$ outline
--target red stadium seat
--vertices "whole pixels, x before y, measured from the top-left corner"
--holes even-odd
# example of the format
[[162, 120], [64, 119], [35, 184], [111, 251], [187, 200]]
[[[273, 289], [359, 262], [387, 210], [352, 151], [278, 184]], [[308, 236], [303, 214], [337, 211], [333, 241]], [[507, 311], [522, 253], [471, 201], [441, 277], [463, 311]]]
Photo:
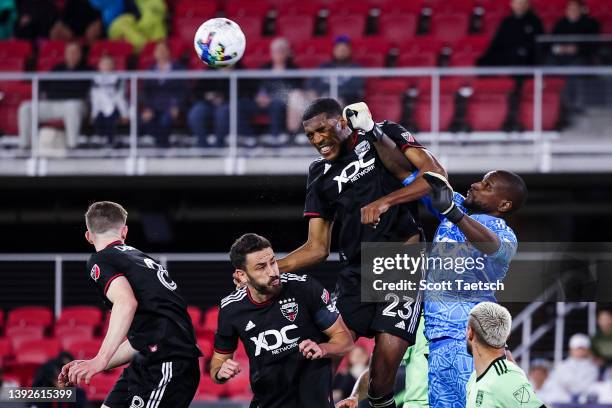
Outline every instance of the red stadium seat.
[[398, 95], [404, 92], [407, 88], [410, 81], [409, 79], [389, 78], [368, 78], [366, 84], [366, 95], [385, 94], [389, 94]]
[[6, 338], [0, 338], [0, 368], [4, 366], [6, 360], [13, 355], [12, 354], [12, 347], [10, 339]]
[[403, 14], [418, 15], [421, 11], [423, 7], [423, 1], [419, 0], [403, 1], [405, 0], [370, 0], [369, 3], [374, 7], [378, 7], [382, 12], [382, 16]]
[[9, 58], [19, 58], [24, 60], [32, 55], [32, 46], [30, 42], [23, 40], [12, 39], [8, 40], [0, 41], [0, 61]]
[[382, 37], [377, 36], [375, 37], [366, 37], [359, 39], [354, 39], [352, 42], [352, 55], [354, 60], [364, 67], [384, 67], [385, 59], [388, 53], [390, 46], [387, 40]]
[[94, 327], [98, 326], [102, 320], [102, 312], [99, 308], [92, 306], [72, 306], [63, 308], [59, 318], [56, 323], [56, 325], [70, 325], [75, 326], [82, 325], [86, 325]]
[[313, 2], [309, 2], [301, 0], [283, 0], [274, 5], [274, 6], [279, 16], [307, 16], [312, 17], [316, 16], [319, 10], [319, 5]]
[[198, 17], [202, 22], [216, 16], [217, 10], [217, 0], [181, 0], [176, 3], [173, 13], [174, 17]]
[[247, 40], [247, 46], [250, 40], [261, 37], [262, 35], [262, 25], [263, 21], [261, 17], [247, 16], [235, 16], [234, 21], [239, 24]]
[[[417, 126], [420, 131], [431, 131], [431, 99], [429, 95], [423, 95], [418, 98], [416, 106], [414, 119]], [[448, 130], [454, 113], [454, 104], [453, 95], [445, 94], [440, 95], [439, 124], [439, 130], [444, 131]]]
[[276, 23], [277, 30], [277, 34], [287, 39], [292, 43], [309, 40], [313, 35], [314, 17], [310, 16], [300, 16], [288, 15], [286, 16], [279, 16]]
[[352, 2], [340, 1], [323, 1], [322, 6], [328, 9], [331, 16], [356, 16], [365, 17], [369, 11], [371, 7], [367, 2], [363, 1]]
[[260, 0], [251, 0], [247, 1], [241, 0], [224, 0], [222, 3], [224, 4], [225, 12], [229, 19], [234, 19], [241, 16], [247, 16], [263, 18], [267, 12], [271, 9], [270, 5], [266, 1]]
[[17, 364], [42, 364], [51, 359], [57, 356], [61, 349], [60, 342], [56, 339], [43, 339], [39, 340], [33, 340], [25, 342], [15, 348], [15, 360]]
[[250, 383], [249, 376], [249, 365], [241, 362], [241, 372], [230, 381], [227, 383], [228, 387], [228, 396], [231, 398], [251, 393]]
[[407, 14], [384, 14], [380, 17], [379, 24], [379, 31], [381, 35], [390, 40], [400, 44], [414, 37], [416, 32], [417, 18], [415, 15]]
[[424, 5], [432, 8], [434, 14], [459, 14], [468, 15], [473, 10], [475, 6], [473, 0], [455, 0], [451, 1], [443, 0], [425, 0]]
[[66, 42], [57, 40], [43, 40], [40, 44], [37, 63], [37, 71], [47, 71], [51, 70], [54, 66], [64, 61], [64, 51]]
[[178, 17], [173, 20], [173, 36], [180, 38], [184, 40], [193, 42], [195, 32], [201, 23], [203, 22], [201, 18], [197, 17]]
[[20, 72], [25, 70], [25, 63], [26, 63], [25, 59], [19, 58], [9, 58], [5, 59], [0, 59], [0, 71], [5, 72]]
[[242, 60], [243, 65], [248, 68], [260, 68], [264, 64], [270, 61], [270, 51], [269, 51], [271, 40], [270, 38], [258, 38], [260, 39], [253, 40], [247, 43], [245, 54]]
[[202, 311], [199, 307], [195, 306], [188, 306], [187, 311], [189, 315], [194, 326], [195, 327], [200, 325], [201, 324], [202, 316]]
[[314, 68], [325, 62], [331, 61], [332, 55], [332, 51], [333, 43], [331, 38], [313, 38], [313, 39], [300, 42], [295, 44], [294, 51], [295, 56], [294, 61], [301, 68]]
[[2, 130], [5, 135], [17, 135], [18, 131], [18, 110], [19, 106], [22, 102], [31, 98], [31, 84], [22, 82], [0, 82], [0, 90], [3, 94], [3, 97], [0, 101], [0, 130]]
[[477, 60], [484, 52], [488, 46], [490, 40], [487, 36], [481, 35], [471, 35], [465, 37], [460, 40], [452, 47], [453, 51], [450, 61], [450, 66], [474, 66]]
[[68, 350], [72, 344], [87, 340], [93, 339], [93, 326], [64, 326], [55, 326], [55, 337], [59, 339], [63, 349]]
[[412, 53], [402, 52], [399, 57], [397, 61], [397, 65], [401, 67], [435, 67], [437, 64], [437, 54], [430, 52], [420, 52]]
[[197, 338], [197, 343], [203, 355], [205, 360], [209, 360], [212, 356], [214, 347], [213, 342], [211, 339], [202, 337]]
[[93, 401], [103, 401], [110, 392], [114, 386], [118, 378], [116, 374], [111, 374], [101, 373], [101, 374], [94, 376], [91, 381], [89, 386], [84, 387], [88, 400]]
[[203, 326], [207, 328], [209, 328], [215, 330], [217, 326], [217, 322], [219, 313], [219, 307], [217, 306], [213, 306], [206, 310], [206, 311], [204, 315], [204, 319]]
[[25, 327], [15, 326], [7, 327], [5, 334], [6, 338], [10, 339], [13, 349], [17, 349], [24, 343], [33, 340], [39, 340], [43, 338], [44, 330], [43, 326], [29, 326]]
[[[555, 92], [550, 92], [544, 91], [542, 99], [542, 130], [554, 130], [559, 120], [560, 110], [560, 94]], [[534, 130], [534, 103], [533, 98], [525, 97], [521, 100], [520, 109], [520, 120], [525, 129], [530, 130]]]
[[131, 44], [125, 41], [121, 40], [97, 40], [92, 47], [90, 51], [90, 56], [94, 56], [109, 55], [114, 56], [129, 57], [133, 52], [133, 48]]
[[328, 18], [328, 35], [334, 36], [347, 35], [351, 38], [358, 38], [363, 36], [365, 31], [365, 15], [332, 15]]
[[508, 96], [500, 93], [484, 93], [480, 94], [477, 92], [470, 97], [468, 104], [467, 119], [473, 130], [478, 131], [497, 131], [501, 130], [508, 111]]
[[492, 37], [496, 32], [501, 23], [508, 13], [493, 13], [487, 12], [484, 16], [484, 22], [483, 27], [482, 34], [488, 37]]
[[402, 111], [401, 102], [401, 95], [377, 94], [366, 96], [366, 101], [374, 118], [378, 120], [382, 118], [397, 122], [400, 121]]
[[28, 306], [16, 308], [10, 311], [7, 316], [7, 327], [16, 326], [41, 326], [46, 327], [50, 326], [53, 320], [53, 314], [49, 308], [41, 306]]
[[96, 356], [102, 343], [102, 339], [92, 339], [90, 340], [85, 340], [71, 343], [66, 350], [76, 359], [90, 359]]
[[431, 34], [438, 40], [448, 44], [456, 42], [468, 34], [468, 26], [469, 22], [468, 15], [451, 14], [433, 14]]

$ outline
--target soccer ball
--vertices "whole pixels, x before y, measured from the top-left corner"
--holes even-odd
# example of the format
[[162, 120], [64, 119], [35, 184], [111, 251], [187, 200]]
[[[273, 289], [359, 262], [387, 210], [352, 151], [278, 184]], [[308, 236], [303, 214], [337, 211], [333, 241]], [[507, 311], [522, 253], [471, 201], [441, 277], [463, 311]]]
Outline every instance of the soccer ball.
[[198, 29], [194, 38], [194, 47], [197, 54], [202, 61], [211, 68], [218, 68], [230, 66], [238, 62], [244, 53], [246, 45], [246, 39], [244, 34], [238, 24], [231, 20], [224, 18], [214, 18], [204, 22]]

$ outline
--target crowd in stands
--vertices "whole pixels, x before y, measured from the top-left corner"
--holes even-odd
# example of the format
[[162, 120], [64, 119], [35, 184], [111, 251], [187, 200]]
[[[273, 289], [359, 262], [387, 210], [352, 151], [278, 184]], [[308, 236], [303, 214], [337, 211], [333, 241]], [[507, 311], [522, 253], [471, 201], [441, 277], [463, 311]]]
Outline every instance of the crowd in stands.
[[597, 327], [597, 333], [591, 338], [585, 334], [577, 333], [570, 337], [568, 355], [562, 362], [553, 367], [549, 361], [544, 359], [536, 359], [530, 364], [529, 378], [538, 396], [549, 406], [553, 404], [585, 403], [594, 404], [612, 404], [612, 311], [603, 309], [598, 312]]
[[[231, 69], [258, 68], [275, 72], [304, 68], [341, 69], [365, 67], [474, 66], [527, 66], [537, 64], [575, 65], [605, 63], [596, 44], [565, 41], [537, 45], [536, 37], [544, 33], [563, 35], [596, 35], [612, 27], [612, 9], [606, 0], [510, 0], [510, 14], [506, 0], [419, 1], [373, 0], [358, 2], [349, 7], [336, 1], [259, 0], [255, 1], [179, 0], [1, 0], [0, 6], [0, 48], [0, 64], [5, 71], [37, 69], [57, 72], [100, 71], [93, 81], [41, 81], [39, 122], [63, 127], [66, 148], [78, 147], [81, 133], [102, 137], [108, 146], [123, 146], [119, 133], [125, 134], [128, 114], [125, 83], [112, 74], [114, 70], [141, 69], [162, 72], [186, 69], [205, 69], [190, 46], [196, 27], [207, 18], [224, 15], [237, 21], [247, 35], [247, 51], [241, 63]], [[140, 83], [138, 127], [140, 135], [151, 135], [157, 147], [170, 147], [172, 133], [192, 134], [198, 147], [225, 147], [229, 130], [229, 84], [227, 80], [182, 81], [158, 79]], [[523, 131], [533, 127], [533, 83], [517, 77], [489, 81], [479, 78], [447, 78], [442, 82], [440, 103], [440, 131]], [[312, 99], [329, 93], [329, 78], [270, 78], [261, 80], [243, 80], [239, 82], [238, 129], [243, 144], [281, 146], [291, 143], [306, 143], [301, 134], [300, 111]], [[386, 79], [338, 76], [338, 95], [344, 104], [366, 99], [377, 118], [395, 120], [413, 131], [429, 131], [429, 79]], [[0, 101], [0, 118], [8, 117], [0, 130], [4, 135], [19, 134], [19, 147], [28, 148], [31, 144], [31, 103], [26, 89], [0, 84], [0, 92], [16, 95]], [[576, 81], [545, 83], [543, 128], [547, 130], [560, 129], [574, 109]], [[25, 52], [14, 54], [17, 42]], [[9, 118], [18, 109], [17, 124]]]

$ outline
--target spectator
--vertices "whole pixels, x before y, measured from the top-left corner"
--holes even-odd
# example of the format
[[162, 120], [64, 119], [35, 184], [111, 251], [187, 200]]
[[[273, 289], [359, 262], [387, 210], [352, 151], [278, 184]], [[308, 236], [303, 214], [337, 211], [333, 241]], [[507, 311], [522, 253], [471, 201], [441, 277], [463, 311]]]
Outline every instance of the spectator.
[[[240, 134], [247, 137], [249, 144], [256, 143], [252, 137], [255, 133], [251, 122], [257, 116], [268, 115], [270, 119], [269, 136], [261, 139], [267, 144], [280, 145], [287, 142], [288, 138], [284, 133], [286, 129], [286, 107], [289, 92], [300, 87], [302, 80], [291, 78], [268, 78], [259, 82], [255, 87], [257, 91], [253, 98], [242, 98], [239, 103], [238, 128]], [[270, 62], [260, 67], [276, 73], [299, 68], [293, 62], [291, 56], [291, 49], [288, 41], [283, 38], [275, 38], [270, 45]]]
[[[225, 140], [229, 132], [229, 84], [227, 80], [201, 80], [196, 83], [194, 94], [195, 104], [190, 108], [187, 119], [190, 128], [193, 134], [197, 136], [199, 147], [221, 147], [225, 146]], [[240, 61], [237, 64], [223, 69], [227, 70], [241, 69]], [[209, 131], [209, 125], [212, 119], [212, 135]]]
[[0, 0], [0, 40], [4, 40], [9, 39], [13, 36], [14, 26], [17, 19], [17, 11], [15, 3], [15, 0]]
[[152, 41], [158, 41], [166, 38], [167, 34], [166, 21], [167, 7], [164, 0], [125, 0], [126, 7], [124, 8], [124, 12], [113, 20], [108, 29], [108, 37], [111, 39], [122, 39], [133, 45], [135, 52], [140, 52], [146, 43]]
[[558, 403], [568, 403], [571, 399], [569, 394], [562, 389], [556, 387], [549, 381], [547, 382], [550, 373], [551, 365], [547, 360], [541, 359], [536, 359], [531, 363], [528, 375], [530, 381], [537, 396], [544, 402], [550, 405], [552, 400]]
[[[569, 357], [557, 365], [552, 372], [548, 380], [546, 385], [560, 390], [570, 395], [572, 402], [576, 402], [581, 394], [587, 391], [590, 385], [596, 382], [599, 375], [599, 371], [597, 366], [593, 361], [590, 354], [590, 340], [587, 335], [578, 333], [571, 337], [569, 343]], [[552, 403], [564, 402], [556, 399], [550, 402]]]
[[120, 119], [126, 122], [128, 118], [128, 105], [125, 96], [125, 82], [115, 75], [111, 75], [114, 68], [114, 62], [111, 56], [103, 56], [98, 63], [98, 70], [100, 74], [94, 77], [90, 94], [91, 106], [91, 115], [94, 126], [94, 134], [108, 138], [108, 144], [114, 147], [119, 146], [115, 137], [116, 128]]
[[61, 16], [55, 23], [51, 29], [50, 34], [50, 38], [54, 40], [70, 41], [76, 38], [84, 37], [87, 44], [91, 45], [103, 35], [103, 26], [99, 11], [90, 5], [87, 1], [81, 0], [68, 0], [65, 5], [62, 11]]
[[[74, 148], [77, 144], [82, 120], [85, 110], [85, 99], [89, 91], [91, 81], [85, 80], [63, 80], [59, 81], [42, 81], [38, 111], [40, 121], [63, 120], [66, 134], [66, 143], [69, 148]], [[78, 43], [70, 43], [65, 48], [64, 62], [53, 67], [52, 72], [73, 72], [92, 71], [90, 67], [83, 62], [81, 48]], [[31, 122], [32, 108], [32, 101], [27, 101], [20, 104], [18, 115], [20, 146], [24, 148], [30, 147], [32, 136]]]
[[597, 319], [598, 330], [597, 332], [591, 341], [591, 349], [596, 359], [600, 366], [605, 368], [612, 367], [612, 311], [603, 309], [599, 313]]
[[[57, 379], [62, 367], [69, 362], [73, 360], [73, 356], [67, 352], [60, 352], [58, 356], [48, 361], [38, 368], [35, 374], [32, 386], [35, 387], [59, 387]], [[30, 406], [32, 408], [86, 408], [88, 405], [87, 399], [84, 391], [80, 387], [75, 387], [76, 401], [72, 403], [51, 402], [45, 403], [38, 402]]]
[[48, 38], [50, 30], [56, 21], [58, 16], [58, 12], [55, 3], [51, 0], [21, 0], [17, 2], [18, 18], [15, 27], [15, 36], [22, 39], [33, 40], [41, 38]]
[[[569, 0], [566, 5], [565, 16], [556, 23], [553, 30], [553, 34], [558, 35], [589, 35], [598, 34], [600, 29], [597, 21], [588, 15], [581, 0]], [[551, 62], [555, 65], [582, 65], [590, 62], [593, 48], [587, 45], [580, 45], [576, 43], [564, 43], [554, 44], [551, 49]]]
[[[155, 138], [157, 147], [169, 147], [169, 137], [172, 126], [178, 120], [180, 111], [184, 102], [185, 90], [184, 82], [179, 80], [166, 79], [161, 75], [159, 79], [146, 80], [144, 83], [142, 99], [144, 108], [141, 114], [141, 122], [139, 127], [142, 133], [151, 135]], [[150, 69], [161, 74], [180, 69], [180, 66], [176, 63], [171, 61], [170, 49], [165, 42], [159, 42], [156, 46], [154, 52], [155, 63]]]
[[[332, 60], [328, 62], [321, 64], [319, 68], [326, 69], [358, 68], [361, 66], [352, 60], [352, 46], [349, 36], [342, 35], [335, 38], [332, 54]], [[341, 102], [346, 105], [363, 100], [365, 87], [364, 79], [360, 77], [340, 76], [338, 79], [338, 92]], [[316, 78], [308, 83], [307, 88], [314, 90], [318, 96], [329, 94], [329, 78], [325, 78]]]
[[369, 360], [369, 355], [364, 347], [357, 344], [349, 354], [347, 371], [343, 373], [339, 373], [334, 377], [333, 390], [333, 397], [335, 402], [349, 397], [356, 382], [360, 375], [368, 368]]
[[512, 0], [511, 3], [512, 14], [504, 19], [498, 29], [485, 54], [479, 58], [478, 65], [485, 66], [509, 65], [520, 66], [535, 65], [535, 37], [543, 33], [543, 26], [541, 20], [531, 9], [529, 0]]
[[605, 372], [603, 377], [603, 381], [592, 384], [582, 397], [579, 402], [584, 403], [593, 404], [608, 405], [612, 405], [612, 368], [608, 368]]

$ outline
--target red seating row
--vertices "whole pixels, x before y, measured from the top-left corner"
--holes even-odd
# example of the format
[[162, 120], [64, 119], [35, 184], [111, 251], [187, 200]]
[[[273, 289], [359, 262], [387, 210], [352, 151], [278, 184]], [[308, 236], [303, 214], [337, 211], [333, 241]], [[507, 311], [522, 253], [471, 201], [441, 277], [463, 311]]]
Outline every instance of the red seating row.
[[[462, 78], [457, 80], [443, 80], [440, 87], [439, 130], [448, 131], [455, 111], [454, 94], [461, 86], [470, 86], [473, 93], [467, 103], [467, 121], [475, 131], [497, 131], [501, 130], [509, 109], [508, 98], [514, 86], [513, 80], [507, 79], [468, 79]], [[412, 86], [418, 90], [413, 119], [419, 131], [431, 131], [431, 100], [429, 79], [420, 80], [384, 79], [370, 79], [367, 86], [366, 99], [374, 117], [385, 117], [395, 121], [401, 121], [403, 91]], [[565, 81], [556, 79], [546, 79], [544, 85], [542, 108], [543, 115], [542, 126], [544, 130], [553, 130], [559, 120], [560, 108], [560, 92]], [[533, 130], [533, 81], [529, 80], [524, 86], [520, 103], [519, 120], [526, 130]]]

